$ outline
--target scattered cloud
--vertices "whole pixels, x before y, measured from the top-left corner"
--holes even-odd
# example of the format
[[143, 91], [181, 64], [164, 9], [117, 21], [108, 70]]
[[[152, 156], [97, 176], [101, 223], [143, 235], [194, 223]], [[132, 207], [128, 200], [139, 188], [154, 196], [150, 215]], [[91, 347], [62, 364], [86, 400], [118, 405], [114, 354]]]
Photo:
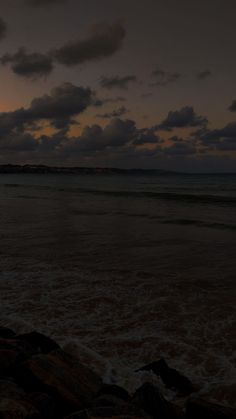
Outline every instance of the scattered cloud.
[[198, 140], [201, 144], [209, 149], [212, 149], [224, 151], [236, 151], [236, 122], [231, 122], [224, 127], [220, 129], [211, 130], [207, 130], [197, 137]]
[[228, 109], [232, 112], [236, 112], [236, 100], [233, 100], [229, 108]]
[[15, 54], [7, 54], [3, 55], [0, 59], [1, 64], [4, 65], [11, 64], [12, 71], [16, 74], [23, 77], [31, 79], [36, 79], [48, 76], [52, 72], [53, 68], [53, 64], [52, 59], [50, 56], [39, 53], [28, 53], [24, 48], [20, 48]]
[[197, 74], [197, 79], [200, 80], [204, 80], [212, 76], [212, 72], [209, 70], [204, 70], [206, 71], [202, 71]]
[[121, 102], [125, 102], [128, 100], [125, 97], [121, 96], [116, 96], [118, 97], [111, 98], [107, 98], [103, 99], [103, 103], [105, 104], [106, 103], [114, 103]]
[[98, 118], [107, 119], [115, 118], [123, 116], [129, 112], [127, 108], [123, 106], [119, 108], [116, 110], [111, 111], [113, 112], [102, 113], [104, 114], [98, 114], [96, 115]]
[[52, 119], [61, 117], [66, 118], [77, 115], [83, 112], [86, 108], [92, 104], [93, 100], [93, 94], [90, 88], [79, 87], [74, 85], [70, 83], [65, 83], [53, 89], [52, 89], [50, 95], [45, 95], [41, 97], [33, 99], [31, 103], [30, 110], [33, 115], [34, 116], [40, 119]]
[[[54, 69], [55, 62], [62, 64], [66, 66], [71, 66], [84, 63], [88, 61], [92, 61], [97, 60], [111, 56], [119, 50], [122, 46], [125, 35], [125, 30], [122, 24], [118, 22], [110, 25], [106, 23], [94, 25], [91, 30], [87, 38], [76, 41], [69, 42], [63, 46], [55, 50], [45, 53], [33, 52], [29, 52], [23, 47], [19, 48], [14, 54], [6, 53], [0, 58], [0, 62], [2, 65], [6, 65], [10, 64], [13, 72], [20, 76], [33, 80], [48, 76]], [[0, 20], [0, 39], [4, 36], [5, 30], [4, 22]], [[49, 1], [41, 0], [39, 4], [50, 3]]]
[[143, 128], [145, 129], [140, 129], [137, 133], [135, 140], [133, 142], [134, 145], [139, 146], [147, 144], [157, 144], [161, 142], [162, 142], [161, 138], [155, 134], [155, 130], [154, 130], [151, 128]]
[[175, 128], [179, 128], [196, 127], [206, 126], [208, 122], [207, 118], [200, 116], [197, 115], [194, 110], [192, 106], [187, 106], [185, 107], [184, 107], [178, 111], [170, 111], [168, 114], [167, 118], [162, 121], [161, 124], [156, 126], [157, 131], [158, 130], [171, 131]]
[[117, 52], [122, 47], [126, 32], [123, 25], [119, 22], [110, 25], [105, 23], [94, 25], [86, 38], [69, 42], [60, 48], [53, 51], [52, 53], [56, 61], [61, 64], [68, 66], [72, 66], [84, 63], [84, 62], [97, 60], [111, 56]]
[[27, 131], [37, 131], [39, 123], [44, 120], [49, 121], [52, 126], [58, 129], [69, 129], [70, 125], [75, 123], [72, 118], [84, 112], [89, 106], [93, 105], [94, 100], [95, 100], [93, 92], [88, 88], [78, 87], [68, 83], [66, 83], [53, 89], [49, 95], [45, 95], [41, 97], [33, 99], [29, 107], [30, 108], [21, 108], [11, 112], [6, 112], [0, 113], [0, 143], [4, 138], [7, 142], [8, 139], [19, 134], [21, 135]]
[[170, 84], [174, 83], [179, 80], [182, 76], [180, 73], [176, 72], [171, 72], [165, 71], [161, 69], [156, 69], [156, 70], [152, 72], [152, 77], [156, 79], [155, 80], [153, 83], [150, 83], [150, 86], [154, 87], [157, 86], [165, 87]]
[[81, 135], [77, 138], [71, 143], [67, 145], [66, 150], [72, 152], [92, 153], [103, 150], [107, 148], [116, 148], [123, 147], [132, 141], [136, 133], [136, 129], [135, 122], [131, 120], [123, 120], [116, 118], [111, 120], [108, 125], [103, 128], [98, 125], [94, 125], [90, 127], [85, 127]]
[[109, 90], [114, 89], [122, 89], [127, 90], [130, 84], [137, 83], [137, 77], [133, 75], [129, 75], [121, 77], [119, 76], [105, 77], [103, 76], [100, 81], [100, 83], [101, 87]]
[[80, 137], [76, 138], [72, 142], [68, 142], [66, 148], [66, 152], [75, 153], [82, 153], [86, 155], [89, 155], [106, 150], [111, 150], [113, 149], [127, 151], [128, 153], [135, 150], [136, 146], [152, 143], [156, 144], [161, 140], [155, 134], [148, 129], [138, 129], [135, 122], [132, 120], [122, 120], [118, 118], [114, 118], [103, 128], [98, 125], [94, 125], [91, 127], [86, 127], [83, 131]]

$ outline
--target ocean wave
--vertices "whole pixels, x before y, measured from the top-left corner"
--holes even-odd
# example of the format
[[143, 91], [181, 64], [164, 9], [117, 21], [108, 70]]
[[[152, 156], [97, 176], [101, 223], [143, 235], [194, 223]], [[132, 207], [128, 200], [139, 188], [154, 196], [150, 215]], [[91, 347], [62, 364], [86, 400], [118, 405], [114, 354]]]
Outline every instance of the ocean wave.
[[49, 190], [59, 192], [78, 194], [78, 193], [88, 195], [114, 197], [135, 198], [160, 199], [158, 200], [181, 202], [187, 204], [210, 204], [227, 205], [236, 206], [236, 195], [229, 195], [198, 193], [183, 193], [177, 190], [172, 192], [161, 191], [135, 190], [112, 190], [95, 188], [73, 187], [70, 186], [66, 187], [60, 187], [53, 185], [34, 185], [9, 183], [2, 185], [6, 188], [21, 188], [45, 191]]
[[[0, 304], [1, 310], [0, 323], [22, 333], [35, 329], [56, 339], [67, 352], [75, 356], [84, 363], [93, 366], [94, 370], [102, 376], [105, 382], [120, 384], [132, 392], [147, 378], [152, 379], [150, 373], [134, 373], [138, 368], [147, 363], [164, 357], [170, 365], [182, 372], [205, 393], [210, 395], [217, 400], [232, 404], [235, 400], [229, 387], [233, 389], [236, 372], [234, 368], [235, 360], [232, 350], [234, 339], [233, 331], [235, 327], [231, 304], [227, 293], [221, 289], [219, 294], [220, 281], [212, 284], [211, 292], [200, 287], [197, 280], [192, 284], [190, 293], [177, 288], [171, 279], [160, 282], [153, 275], [145, 278], [137, 272], [98, 274], [73, 270], [65, 272], [50, 265], [39, 265], [37, 271], [32, 270], [25, 272], [3, 271], [1, 282], [1, 295]], [[35, 261], [28, 260], [29, 265], [33, 264], [35, 270]]]
[[236, 225], [232, 224], [223, 223], [215, 222], [208, 222], [200, 220], [194, 219], [172, 219], [170, 220], [165, 220], [161, 222], [164, 224], [171, 224], [182, 225], [191, 226], [202, 227], [219, 229], [236, 230]]

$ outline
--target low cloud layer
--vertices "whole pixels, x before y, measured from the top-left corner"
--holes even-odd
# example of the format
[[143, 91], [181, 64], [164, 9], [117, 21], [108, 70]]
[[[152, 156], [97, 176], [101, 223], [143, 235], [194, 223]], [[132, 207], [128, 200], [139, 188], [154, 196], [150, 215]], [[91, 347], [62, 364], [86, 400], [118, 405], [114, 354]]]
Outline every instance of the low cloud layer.
[[[209, 129], [207, 118], [197, 115], [193, 107], [187, 106], [177, 111], [171, 111], [163, 121], [151, 127], [139, 128], [134, 120], [122, 118], [128, 112], [125, 106], [98, 116], [109, 120], [105, 126], [98, 124], [83, 127], [81, 133], [73, 136], [70, 129], [74, 124], [78, 124], [77, 117], [81, 115], [89, 108], [103, 105], [103, 101], [98, 99], [91, 89], [65, 83], [55, 88], [48, 94], [33, 99], [28, 108], [19, 108], [12, 112], [0, 113], [0, 139], [1, 161], [5, 158], [10, 162], [22, 159], [33, 162], [49, 162], [68, 164], [79, 162], [84, 165], [88, 162], [95, 165], [105, 161], [118, 166], [123, 163], [140, 165], [147, 164], [157, 165], [161, 162], [176, 168], [182, 161], [189, 168], [192, 164], [196, 166], [198, 162], [211, 160], [213, 165], [215, 155], [220, 152], [223, 158], [229, 161], [230, 153], [236, 153], [236, 122], [232, 122], [220, 129]], [[177, 136], [178, 128], [195, 128], [194, 132], [187, 131], [186, 136]], [[162, 136], [162, 132], [174, 132], [171, 137]], [[54, 128], [48, 132], [48, 127]]]

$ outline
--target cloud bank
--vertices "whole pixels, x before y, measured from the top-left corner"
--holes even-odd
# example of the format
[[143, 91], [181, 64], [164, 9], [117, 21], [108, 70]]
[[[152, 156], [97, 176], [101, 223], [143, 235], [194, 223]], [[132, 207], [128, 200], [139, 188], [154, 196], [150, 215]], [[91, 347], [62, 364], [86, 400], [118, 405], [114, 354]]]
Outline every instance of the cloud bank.
[[[107, 163], [117, 165], [133, 165], [159, 167], [160, 163], [173, 168], [179, 166], [181, 161], [187, 167], [195, 167], [202, 162], [210, 161], [213, 166], [214, 159], [229, 163], [236, 155], [236, 122], [232, 122], [220, 129], [209, 129], [207, 118], [197, 115], [193, 107], [186, 106], [179, 110], [169, 112], [165, 119], [154, 126], [139, 128], [134, 120], [125, 118], [128, 109], [122, 108], [99, 115], [105, 119], [109, 119], [108, 123], [103, 126], [99, 124], [94, 124], [80, 128], [78, 134], [72, 135], [71, 127], [78, 123], [77, 118], [83, 114], [87, 109], [103, 105], [103, 103], [90, 88], [76, 86], [70, 83], [65, 83], [52, 89], [50, 93], [33, 99], [28, 108], [19, 108], [14, 111], [0, 113], [0, 146], [1, 154], [0, 161], [15, 162], [29, 161], [34, 163], [75, 164], [88, 164], [97, 165]], [[186, 136], [178, 136], [176, 132], [179, 128], [183, 129], [188, 128]], [[170, 138], [166, 137], [167, 132], [174, 132]], [[195, 128], [195, 131], [189, 133], [190, 128]], [[165, 133], [163, 138], [161, 132]]]

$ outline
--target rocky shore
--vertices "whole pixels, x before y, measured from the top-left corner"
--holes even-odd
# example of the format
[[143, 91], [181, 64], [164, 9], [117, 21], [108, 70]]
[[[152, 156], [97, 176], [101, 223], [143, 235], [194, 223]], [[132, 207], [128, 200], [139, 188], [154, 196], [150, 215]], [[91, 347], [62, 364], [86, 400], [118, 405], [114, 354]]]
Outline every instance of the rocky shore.
[[211, 419], [236, 418], [236, 410], [228, 407], [212, 403], [199, 397], [195, 388], [189, 379], [176, 370], [169, 367], [165, 360], [158, 360], [142, 367], [137, 371], [151, 371], [158, 376], [166, 387], [174, 389], [184, 401], [184, 404], [172, 403], [164, 398], [158, 387], [149, 382], [145, 383], [131, 395], [125, 389], [113, 384], [109, 385], [103, 383], [101, 378], [93, 370], [82, 364], [74, 357], [63, 351], [57, 343], [50, 338], [36, 332], [18, 335], [8, 328], [0, 327], [0, 419], [71, 419], [124, 418], [131, 419], [146, 418], [169, 419]]

